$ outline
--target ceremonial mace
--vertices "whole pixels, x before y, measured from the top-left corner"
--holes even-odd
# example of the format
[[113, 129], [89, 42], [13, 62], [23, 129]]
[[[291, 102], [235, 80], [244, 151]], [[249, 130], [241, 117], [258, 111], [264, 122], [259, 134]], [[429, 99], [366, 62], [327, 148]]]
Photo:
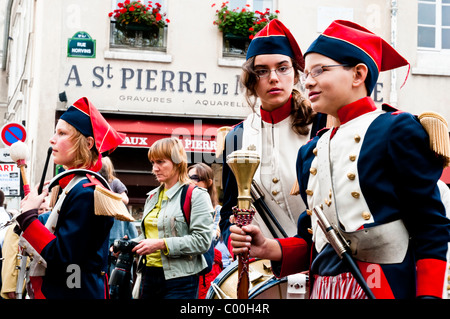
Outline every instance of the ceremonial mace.
[[[256, 147], [252, 145], [246, 150], [237, 150], [228, 155], [226, 161], [235, 176], [238, 188], [237, 206], [233, 208], [234, 221], [237, 226], [241, 227], [249, 224], [252, 222], [255, 210], [251, 208], [252, 199], [251, 192], [251, 186], [255, 172], [259, 165], [260, 161], [259, 156], [255, 151]], [[249, 268], [249, 255], [248, 252], [239, 254], [238, 258], [238, 272], [237, 297], [239, 299], [248, 299], [249, 283], [249, 276], [248, 272]]]
[[26, 161], [28, 157], [28, 148], [26, 144], [21, 141], [17, 141], [10, 146], [10, 156], [14, 162], [16, 162], [21, 171], [21, 173], [23, 184], [24, 196], [28, 195], [30, 191], [30, 187], [27, 180], [26, 172], [26, 168], [27, 166]]

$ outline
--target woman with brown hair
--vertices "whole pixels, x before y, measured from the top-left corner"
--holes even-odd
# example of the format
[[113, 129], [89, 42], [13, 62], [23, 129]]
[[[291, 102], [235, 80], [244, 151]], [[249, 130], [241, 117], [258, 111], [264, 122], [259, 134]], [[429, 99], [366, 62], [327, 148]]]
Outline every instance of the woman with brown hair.
[[[290, 195], [292, 187], [296, 184], [296, 162], [298, 150], [326, 124], [326, 117], [313, 112], [309, 102], [295, 86], [299, 81], [304, 65], [304, 61], [300, 48], [290, 32], [280, 21], [275, 19], [259, 32], [251, 42], [247, 54], [247, 60], [244, 64], [241, 81], [245, 89], [245, 96], [253, 111], [248, 117], [227, 134], [224, 148], [223, 159], [234, 150], [244, 149], [253, 144], [260, 156], [261, 162], [253, 178], [263, 193], [265, 202], [286, 234], [295, 235], [298, 216], [305, 210], [305, 205], [300, 197]], [[232, 207], [236, 206], [238, 192], [235, 178], [229, 167], [225, 163], [223, 169], [224, 201], [221, 213], [221, 228], [224, 239], [228, 242], [229, 218], [232, 214]], [[271, 224], [267, 225], [258, 212], [254, 218], [254, 223], [260, 225], [265, 235], [273, 237], [282, 237], [284, 233]], [[256, 110], [257, 101], [261, 106]]]

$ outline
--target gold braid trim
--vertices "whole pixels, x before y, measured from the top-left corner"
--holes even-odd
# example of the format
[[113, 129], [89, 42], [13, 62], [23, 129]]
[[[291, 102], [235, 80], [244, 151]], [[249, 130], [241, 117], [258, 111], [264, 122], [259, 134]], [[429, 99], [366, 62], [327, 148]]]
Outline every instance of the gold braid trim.
[[94, 206], [96, 215], [106, 216], [110, 216], [122, 221], [135, 221], [135, 220], [128, 211], [127, 207], [124, 204], [120, 195], [106, 189], [102, 187], [97, 185], [94, 192]]
[[446, 120], [442, 116], [437, 113], [433, 112], [424, 112], [418, 116], [420, 122], [427, 132], [429, 136], [431, 149], [436, 153], [443, 159], [444, 163], [444, 167], [449, 166], [450, 162], [450, 142], [449, 138], [448, 125]]

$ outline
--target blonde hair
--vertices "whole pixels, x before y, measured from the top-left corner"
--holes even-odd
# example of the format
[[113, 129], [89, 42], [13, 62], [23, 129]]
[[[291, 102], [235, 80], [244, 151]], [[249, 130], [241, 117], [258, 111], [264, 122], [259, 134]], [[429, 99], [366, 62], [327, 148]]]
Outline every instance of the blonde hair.
[[70, 150], [70, 154], [75, 153], [73, 164], [72, 162], [73, 167], [80, 168], [89, 168], [95, 165], [98, 160], [98, 155], [97, 151], [95, 147], [95, 140], [93, 146], [89, 149], [89, 144], [88, 137], [85, 136], [73, 126], [70, 124], [68, 125], [71, 135], [71, 140], [74, 144]]
[[[310, 102], [306, 99], [300, 91], [294, 88], [292, 92], [292, 100], [291, 113], [290, 113], [292, 120], [291, 126], [294, 132], [300, 135], [305, 135], [309, 134], [309, 129], [307, 126], [312, 123], [316, 114], [312, 109]], [[258, 78], [254, 70], [254, 63], [255, 57], [250, 57], [242, 66], [242, 72], [240, 80], [245, 90], [245, 98], [254, 113], [257, 100], [256, 86], [258, 83]], [[298, 63], [295, 59], [291, 59], [295, 74], [294, 80], [296, 84], [300, 78], [300, 67]]]
[[187, 155], [185, 150], [181, 142], [178, 138], [170, 137], [172, 138], [164, 138], [157, 141], [150, 147], [148, 153], [148, 157], [149, 161], [153, 162], [157, 160], [163, 159], [167, 159], [171, 161], [174, 165], [174, 169], [178, 174], [178, 180], [181, 184], [185, 184], [191, 182], [188, 176], [187, 163]]
[[102, 167], [100, 171], [100, 173], [110, 184], [114, 179], [118, 178], [115, 175], [114, 167], [112, 162], [110, 158], [108, 157], [102, 157]]

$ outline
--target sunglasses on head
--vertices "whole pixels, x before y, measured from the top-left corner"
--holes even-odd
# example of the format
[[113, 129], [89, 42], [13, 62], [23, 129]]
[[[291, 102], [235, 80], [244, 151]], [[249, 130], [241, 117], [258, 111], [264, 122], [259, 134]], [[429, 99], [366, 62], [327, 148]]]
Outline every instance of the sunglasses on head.
[[201, 181], [200, 180], [199, 176], [195, 174], [193, 175], [189, 175], [189, 177], [192, 181], [197, 182]]

